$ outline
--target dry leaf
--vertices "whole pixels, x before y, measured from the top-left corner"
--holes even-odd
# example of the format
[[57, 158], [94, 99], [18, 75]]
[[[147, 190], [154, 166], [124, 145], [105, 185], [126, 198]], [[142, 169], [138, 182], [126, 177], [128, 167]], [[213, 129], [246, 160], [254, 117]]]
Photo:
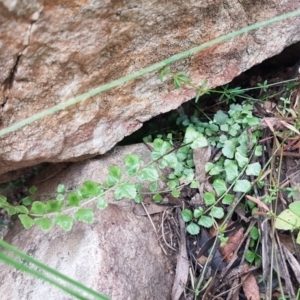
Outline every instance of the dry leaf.
[[205, 147], [201, 148], [198, 148], [194, 150], [193, 154], [193, 158], [195, 165], [195, 171], [197, 180], [201, 183], [202, 182], [205, 180], [206, 173], [205, 170], [205, 164], [209, 161], [211, 154], [211, 148], [209, 147]]
[[282, 120], [279, 122], [287, 128], [293, 131], [299, 135], [300, 135], [300, 133], [295, 127], [288, 123]]
[[[259, 289], [255, 276], [252, 274], [248, 274], [241, 276], [242, 280], [242, 282], [243, 290], [247, 299], [248, 300], [259, 300], [261, 299]], [[243, 271], [247, 271], [249, 269], [249, 265], [245, 264], [243, 268]]]
[[249, 195], [246, 195], [247, 198], [252, 201], [256, 203], [259, 207], [263, 208], [267, 211], [269, 211], [269, 208], [259, 199], [253, 197]]
[[177, 260], [176, 273], [172, 289], [172, 300], [178, 300], [184, 291], [188, 277], [189, 267], [189, 262], [186, 247], [186, 233], [185, 224], [181, 216], [181, 210], [177, 208], [178, 217], [180, 226], [180, 249], [179, 254]]
[[233, 257], [233, 253], [234, 255], [235, 251], [239, 245], [244, 236], [243, 232], [243, 228], [240, 228], [236, 233], [230, 236], [225, 246], [221, 247], [220, 248], [220, 252], [224, 258], [224, 261], [229, 262]]
[[282, 246], [283, 250], [291, 268], [292, 269], [297, 280], [298, 284], [300, 284], [300, 265], [296, 258], [293, 255], [288, 248], [283, 245]]

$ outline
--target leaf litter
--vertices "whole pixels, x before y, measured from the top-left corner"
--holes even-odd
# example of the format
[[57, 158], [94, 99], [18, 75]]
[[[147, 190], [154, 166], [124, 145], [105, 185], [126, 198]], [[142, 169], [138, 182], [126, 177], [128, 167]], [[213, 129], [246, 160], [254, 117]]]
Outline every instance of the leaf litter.
[[[169, 255], [178, 258], [174, 262], [175, 278], [172, 293], [172, 300], [189, 299], [270, 299], [299, 299], [300, 271], [300, 251], [295, 229], [300, 228], [300, 209], [294, 224], [292, 216], [296, 213], [288, 209], [289, 204], [299, 201], [300, 181], [300, 135], [298, 123], [300, 88], [296, 86], [291, 89], [289, 105], [283, 105], [280, 95], [286, 93], [282, 85], [282, 90], [270, 88], [264, 95], [261, 90], [259, 96], [263, 99], [272, 94], [278, 95], [265, 101], [263, 105], [255, 103], [254, 112], [262, 118], [260, 125], [263, 135], [259, 140], [259, 144], [261, 155], [250, 161], [240, 152], [236, 152], [237, 142], [225, 141], [225, 148], [216, 154], [217, 147], [207, 147], [197, 148], [196, 142], [193, 157], [195, 164], [195, 173], [199, 183], [199, 189], [184, 187], [180, 192], [179, 201], [165, 202], [165, 206], [156, 204], [151, 213], [158, 213], [164, 208], [162, 224], [159, 225]], [[178, 211], [187, 208], [198, 209], [214, 202], [225, 193], [226, 197], [220, 204], [226, 215], [218, 215], [216, 211], [204, 221], [199, 219], [199, 233], [192, 235], [186, 231], [187, 226]], [[227, 179], [234, 184], [229, 196], [227, 188], [220, 179], [213, 181], [214, 172], [218, 173], [219, 169], [207, 169], [207, 164], [213, 166], [214, 158], [226, 155], [229, 164], [236, 160], [239, 168], [248, 165], [245, 175], [237, 180], [237, 168], [233, 163], [227, 171]], [[275, 226], [279, 213], [285, 213], [283, 223], [288, 219], [293, 223], [277, 230]], [[217, 103], [209, 108], [218, 110], [216, 116], [219, 122], [225, 124], [228, 115], [217, 109], [222, 105]], [[196, 141], [203, 137], [193, 132]], [[213, 220], [213, 229], [209, 229], [209, 220]], [[269, 83], [275, 82], [277, 78], [268, 78]], [[229, 133], [235, 135], [235, 126]], [[249, 96], [254, 99], [257, 95], [253, 94]], [[252, 147], [251, 140], [248, 149]], [[226, 227], [221, 228], [222, 222]], [[165, 198], [172, 196], [167, 194]]]

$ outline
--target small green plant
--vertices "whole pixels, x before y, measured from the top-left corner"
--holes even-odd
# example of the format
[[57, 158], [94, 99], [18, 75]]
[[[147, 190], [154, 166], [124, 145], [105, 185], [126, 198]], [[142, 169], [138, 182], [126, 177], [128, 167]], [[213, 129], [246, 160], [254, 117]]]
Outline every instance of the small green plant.
[[[187, 128], [181, 147], [175, 151], [170, 134], [166, 140], [159, 138], [153, 140], [153, 150], [151, 154], [152, 161], [146, 165], [138, 155], [131, 154], [126, 156], [124, 161], [125, 169], [125, 174], [123, 174], [119, 166], [113, 166], [109, 167], [107, 179], [102, 183], [93, 182], [88, 180], [84, 182], [81, 188], [67, 192], [64, 185], [59, 184], [55, 195], [49, 200], [44, 202], [33, 199], [38, 189], [33, 185], [29, 190], [29, 196], [25, 197], [20, 205], [16, 206], [9, 204], [4, 196], [0, 196], [0, 207], [5, 209], [9, 215], [17, 214], [22, 223], [25, 228], [29, 228], [34, 225], [38, 225], [43, 230], [49, 230], [54, 224], [58, 225], [65, 230], [70, 230], [74, 221], [79, 221], [90, 223], [94, 221], [94, 210], [91, 208], [83, 208], [90, 202], [96, 202], [96, 208], [101, 209], [106, 208], [108, 204], [105, 198], [106, 193], [112, 192], [116, 201], [126, 198], [132, 199], [137, 203], [143, 202], [142, 191], [143, 185], [148, 186], [148, 193], [153, 194], [153, 200], [157, 202], [161, 202], [162, 198], [161, 193], [170, 193], [175, 197], [180, 196], [180, 189], [184, 186], [188, 184], [193, 188], [198, 187], [198, 183], [195, 179], [194, 169], [194, 165], [192, 157], [192, 150], [199, 147], [204, 147], [208, 145], [207, 139], [199, 132], [193, 128]], [[167, 177], [161, 178], [165, 181], [167, 188], [163, 191], [158, 191], [159, 169], [163, 169], [167, 167], [173, 171]]]
[[257, 252], [257, 247], [259, 246], [259, 242], [260, 234], [258, 228], [255, 226], [253, 226], [250, 231], [250, 238], [251, 238], [249, 246], [250, 250], [249, 249], [246, 251], [245, 258], [249, 263], [257, 265], [260, 263], [262, 258], [261, 257]]
[[200, 207], [193, 210], [188, 209], [182, 210], [182, 216], [185, 222], [189, 223], [186, 230], [191, 234], [198, 234], [200, 230], [200, 226], [210, 228], [216, 223], [216, 219], [222, 219], [224, 216], [224, 206], [231, 205], [237, 192], [245, 193], [250, 191], [252, 184], [248, 179], [243, 179], [243, 176], [259, 176], [262, 169], [260, 163], [257, 162], [251, 163], [250, 159], [251, 155], [259, 157], [262, 153], [262, 147], [257, 143], [262, 131], [258, 130], [259, 118], [252, 115], [253, 106], [249, 104], [242, 105], [236, 104], [231, 104], [228, 114], [222, 111], [218, 111], [211, 122], [205, 123], [200, 122], [198, 119], [192, 118], [188, 121], [184, 120], [187, 125], [187, 129], [192, 128], [205, 135], [210, 146], [218, 147], [222, 154], [216, 161], [206, 163], [205, 170], [211, 177], [210, 181], [214, 191], [205, 192], [203, 196], [205, 207]]
[[285, 115], [285, 114], [290, 112], [290, 109], [288, 107], [290, 104], [290, 99], [288, 98], [280, 97], [281, 102], [282, 100], [282, 105], [278, 106], [281, 108], [283, 114]]

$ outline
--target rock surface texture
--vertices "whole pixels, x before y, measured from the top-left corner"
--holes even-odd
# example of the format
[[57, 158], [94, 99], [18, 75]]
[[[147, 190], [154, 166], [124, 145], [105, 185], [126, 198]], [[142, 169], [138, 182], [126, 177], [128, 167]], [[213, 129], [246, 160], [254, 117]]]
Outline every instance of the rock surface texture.
[[[97, 210], [95, 214], [95, 220], [94, 224], [74, 223], [70, 232], [65, 232], [56, 226], [48, 232], [42, 232], [37, 226], [25, 231], [20, 224], [16, 223], [13, 229], [8, 233], [6, 240], [14, 246], [62, 273], [104, 294], [114, 300], [140, 300], [151, 299], [165, 300], [170, 298], [173, 277], [170, 272], [170, 263], [158, 244], [157, 237], [148, 217], [136, 216], [133, 212], [133, 202], [121, 201], [110, 205], [103, 211]], [[77, 188], [87, 179], [102, 182], [106, 179], [108, 167], [114, 164], [121, 165], [126, 154], [133, 153], [145, 158], [149, 157], [150, 151], [143, 145], [134, 145], [126, 148], [119, 148], [101, 158], [95, 158], [73, 164], [51, 179], [40, 183], [36, 182], [40, 193], [51, 193], [56, 190], [57, 183], [64, 183], [67, 188]], [[50, 300], [70, 300], [74, 298], [52, 286], [1, 263], [0, 264], [0, 290], [1, 300], [38, 300], [46, 298]], [[118, 151], [117, 157], [114, 151]]]
[[[252, 1], [247, 0], [185, 1], [140, 1], [50, 0], [0, 0], [0, 129], [89, 90], [126, 75], [207, 41], [246, 26], [299, 8], [299, 2], [290, 0]], [[157, 71], [54, 114], [12, 133], [0, 138], [0, 174], [44, 162], [75, 161], [105, 153], [124, 137], [139, 129], [144, 122], [156, 115], [174, 109], [195, 96], [195, 91], [187, 88], [174, 90], [171, 80], [161, 83]], [[214, 87], [230, 81], [243, 71], [280, 52], [287, 46], [300, 40], [300, 18], [296, 17], [266, 27], [215, 46], [172, 65], [174, 71], [185, 70], [194, 83], [199, 84], [208, 79], [208, 87]]]

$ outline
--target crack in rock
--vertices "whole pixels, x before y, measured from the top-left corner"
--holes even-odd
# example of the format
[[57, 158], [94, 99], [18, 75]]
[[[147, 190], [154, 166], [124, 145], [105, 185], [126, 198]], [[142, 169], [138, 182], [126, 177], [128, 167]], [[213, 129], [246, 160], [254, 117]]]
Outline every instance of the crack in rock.
[[2, 90], [4, 94], [3, 100], [2, 103], [0, 101], [0, 114], [2, 114], [5, 106], [7, 102], [9, 99], [7, 92], [8, 91], [12, 89], [16, 73], [17, 73], [18, 67], [22, 56], [29, 45], [31, 39], [32, 31], [33, 24], [36, 23], [41, 13], [37, 12], [32, 15], [32, 17], [31, 22], [28, 29], [27, 40], [24, 45], [24, 47], [22, 51], [17, 55], [15, 62], [9, 73], [9, 74], [2, 84]]
[[[16, 72], [17, 72], [18, 66], [22, 52], [17, 57], [13, 67], [12, 68], [7, 78], [4, 80], [3, 85], [3, 91], [10, 90], [12, 88]], [[6, 101], [2, 104], [2, 108], [6, 103], [7, 99], [6, 97]]]

